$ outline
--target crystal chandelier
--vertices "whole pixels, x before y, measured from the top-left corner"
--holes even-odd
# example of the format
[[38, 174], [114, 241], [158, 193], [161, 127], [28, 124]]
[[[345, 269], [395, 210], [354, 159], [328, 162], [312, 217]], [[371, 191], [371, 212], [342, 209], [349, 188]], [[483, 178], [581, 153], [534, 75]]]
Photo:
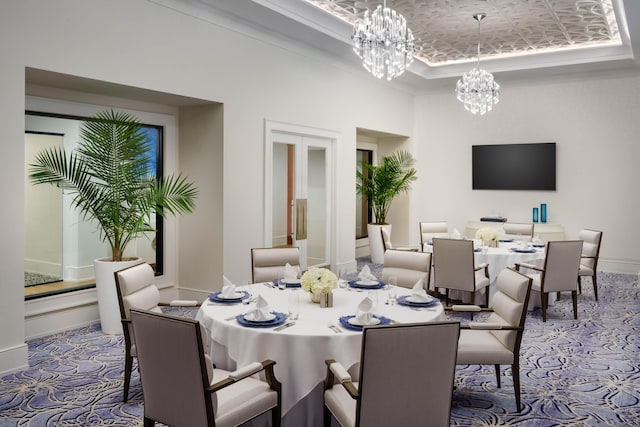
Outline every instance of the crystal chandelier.
[[399, 13], [386, 7], [386, 0], [383, 5], [379, 5], [370, 16], [368, 9], [365, 13], [364, 19], [355, 24], [352, 38], [354, 51], [362, 60], [363, 66], [377, 78], [381, 78], [386, 74], [387, 81], [402, 74], [407, 67], [412, 63], [415, 50], [414, 39], [412, 32], [407, 26], [405, 18]]
[[477, 67], [463, 74], [462, 78], [456, 83], [456, 91], [457, 99], [463, 103], [466, 110], [470, 111], [474, 115], [479, 113], [482, 115], [491, 110], [494, 104], [499, 103], [500, 88], [499, 84], [495, 82], [492, 74], [480, 68], [480, 22], [486, 17], [486, 13], [477, 13], [472, 16], [478, 21], [478, 42]]

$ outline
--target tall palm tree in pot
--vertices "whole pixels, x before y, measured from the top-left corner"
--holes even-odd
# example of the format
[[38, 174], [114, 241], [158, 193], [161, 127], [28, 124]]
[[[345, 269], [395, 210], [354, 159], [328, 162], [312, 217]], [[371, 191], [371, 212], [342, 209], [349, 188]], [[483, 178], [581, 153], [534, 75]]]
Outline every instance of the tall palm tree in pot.
[[79, 210], [83, 219], [96, 221], [101, 240], [109, 244], [112, 257], [95, 261], [96, 283], [100, 315], [103, 331], [107, 333], [118, 333], [121, 329], [113, 272], [125, 267], [122, 262], [130, 265], [140, 262], [135, 259], [126, 259], [123, 255], [128, 244], [143, 233], [156, 231], [151, 225], [152, 214], [161, 216], [187, 214], [193, 211], [198, 192], [194, 184], [181, 174], [160, 177], [156, 177], [149, 154], [150, 146], [143, 131], [143, 125], [131, 114], [107, 109], [81, 122], [79, 147], [69, 154], [62, 148], [48, 148], [38, 153], [30, 166], [29, 179], [34, 184], [53, 184], [73, 195], [71, 206]]
[[369, 240], [372, 263], [383, 263], [382, 244], [380, 230], [382, 226], [390, 227], [386, 220], [391, 203], [397, 196], [410, 190], [412, 184], [417, 178], [417, 171], [414, 167], [415, 161], [411, 153], [401, 150], [382, 158], [378, 165], [362, 163], [362, 170], [356, 170], [356, 192], [365, 196], [369, 201], [373, 212], [374, 222], [369, 225]]

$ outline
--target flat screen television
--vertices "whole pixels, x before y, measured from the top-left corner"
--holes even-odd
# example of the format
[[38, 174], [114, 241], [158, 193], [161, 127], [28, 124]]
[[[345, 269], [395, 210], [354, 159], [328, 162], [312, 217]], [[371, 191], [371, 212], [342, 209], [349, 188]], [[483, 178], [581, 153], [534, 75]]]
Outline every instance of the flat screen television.
[[523, 144], [472, 145], [472, 189], [509, 190], [556, 190], [556, 143], [529, 143]]

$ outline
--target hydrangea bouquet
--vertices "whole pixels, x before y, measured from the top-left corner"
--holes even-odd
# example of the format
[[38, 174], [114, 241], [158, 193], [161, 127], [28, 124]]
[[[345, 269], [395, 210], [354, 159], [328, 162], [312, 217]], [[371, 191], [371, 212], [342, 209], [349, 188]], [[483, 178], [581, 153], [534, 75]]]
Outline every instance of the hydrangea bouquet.
[[484, 241], [498, 240], [500, 233], [498, 229], [487, 227], [483, 228], [481, 228], [476, 232], [475, 237]]
[[322, 293], [326, 293], [337, 287], [338, 280], [336, 275], [328, 269], [323, 268], [311, 267], [301, 277], [301, 285], [304, 290], [315, 294]]

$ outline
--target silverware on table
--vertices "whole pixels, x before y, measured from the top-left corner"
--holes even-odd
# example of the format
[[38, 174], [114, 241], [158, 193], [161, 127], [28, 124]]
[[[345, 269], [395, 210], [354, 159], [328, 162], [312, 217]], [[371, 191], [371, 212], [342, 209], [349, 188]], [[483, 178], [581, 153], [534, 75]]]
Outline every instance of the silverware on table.
[[328, 325], [328, 327], [334, 331], [336, 333], [342, 333], [342, 330], [337, 326], [333, 323], [331, 321]]
[[280, 331], [289, 327], [295, 325], [295, 322], [289, 322], [275, 328], [274, 327], [274, 331]]
[[237, 315], [232, 315], [234, 316], [231, 316], [227, 318], [223, 319], [226, 321], [230, 321], [236, 319]]

